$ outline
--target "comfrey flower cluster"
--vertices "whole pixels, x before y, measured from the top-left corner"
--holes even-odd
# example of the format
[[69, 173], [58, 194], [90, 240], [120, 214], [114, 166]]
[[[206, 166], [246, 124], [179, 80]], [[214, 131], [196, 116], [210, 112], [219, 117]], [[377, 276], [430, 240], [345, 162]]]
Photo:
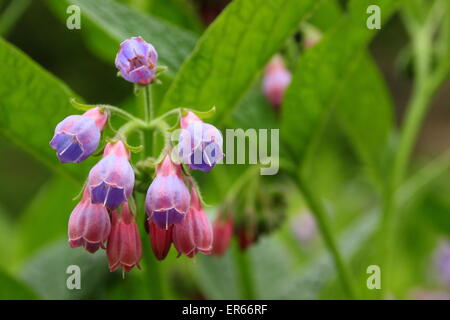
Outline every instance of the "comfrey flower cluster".
[[[91, 106], [76, 104], [86, 110], [85, 114], [68, 116], [57, 125], [50, 146], [54, 149], [59, 160], [64, 163], [78, 163], [88, 158], [98, 149], [102, 149], [103, 157], [93, 166], [83, 187], [82, 198], [70, 215], [68, 230], [69, 243], [72, 248], [83, 247], [92, 254], [101, 248], [106, 250], [110, 271], [120, 268], [126, 272], [139, 265], [142, 254], [141, 240], [136, 222], [137, 209], [136, 202], [135, 174], [143, 170], [154, 173], [153, 180], [144, 181], [148, 187], [145, 200], [145, 227], [149, 234], [152, 249], [156, 257], [160, 260], [165, 258], [173, 243], [178, 252], [192, 258], [199, 252], [211, 254], [213, 246], [213, 227], [203, 208], [197, 185], [192, 177], [186, 173], [188, 169], [209, 172], [223, 158], [222, 147], [222, 136], [217, 128], [204, 122], [191, 110], [179, 109], [173, 110], [155, 119], [140, 119], [119, 108], [107, 105]], [[136, 92], [150, 90], [150, 85], [157, 82], [157, 75], [165, 68], [157, 67], [158, 55], [154, 47], [139, 37], [133, 37], [121, 43], [115, 62], [120, 74], [126, 80], [136, 84]], [[178, 111], [181, 132], [177, 146], [172, 146], [170, 139], [165, 139], [165, 144], [159, 156], [145, 154], [146, 148], [141, 149], [129, 146], [127, 139], [129, 134], [134, 131], [140, 131], [143, 145], [146, 135], [153, 135], [157, 129], [162, 136], [168, 136], [169, 125], [164, 121], [166, 115], [173, 114]], [[117, 114], [126, 120], [120, 129], [114, 130], [111, 125], [106, 126], [113, 114]], [[133, 163], [132, 152], [141, 152], [142, 156], [140, 163], [146, 164], [143, 168]], [[178, 152], [181, 163], [173, 160], [174, 149]], [[109, 129], [114, 135], [107, 138]], [[144, 105], [146, 109], [152, 106]]]

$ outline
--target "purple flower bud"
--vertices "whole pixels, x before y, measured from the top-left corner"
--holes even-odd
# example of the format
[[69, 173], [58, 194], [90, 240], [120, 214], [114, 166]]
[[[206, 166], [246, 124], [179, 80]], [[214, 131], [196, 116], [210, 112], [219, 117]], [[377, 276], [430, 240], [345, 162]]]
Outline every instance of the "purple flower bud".
[[181, 222], [189, 209], [190, 199], [190, 194], [185, 184], [182, 179], [181, 167], [173, 163], [168, 155], [167, 155], [161, 164], [156, 168], [156, 177], [152, 182], [148, 190], [146, 198], [146, 211], [149, 217], [159, 228], [167, 230], [170, 226]]
[[133, 169], [129, 162], [130, 154], [122, 141], [108, 143], [105, 148], [103, 159], [94, 166], [89, 173], [88, 186], [90, 192], [92, 203], [101, 203], [109, 209], [114, 210], [132, 194], [135, 179]]
[[133, 37], [124, 41], [120, 44], [120, 48], [116, 56], [115, 63], [121, 74], [127, 81], [144, 85], [146, 85], [153, 81], [155, 76], [158, 56], [154, 47], [150, 44], [146, 42], [140, 37]]
[[275, 56], [269, 63], [266, 68], [263, 80], [263, 92], [266, 97], [273, 106], [277, 109], [280, 107], [286, 89], [291, 81], [291, 73], [286, 68], [281, 57]]
[[56, 126], [54, 136], [50, 142], [50, 146], [57, 151], [57, 155], [60, 161], [64, 163], [72, 162], [77, 163], [83, 161], [97, 149], [100, 139], [100, 131], [102, 131], [107, 120], [107, 113], [101, 111], [98, 107], [89, 110], [82, 115], [72, 115], [67, 117]]
[[198, 118], [194, 113], [189, 112], [186, 116], [182, 117], [180, 122], [182, 131], [179, 137], [179, 143], [178, 145], [180, 157], [184, 163], [189, 164], [190, 170], [200, 170], [204, 172], [209, 172], [224, 156], [222, 151], [223, 141], [221, 133], [217, 128], [210, 124], [205, 123]]
[[80, 202], [71, 213], [69, 221], [68, 230], [69, 243], [72, 248], [83, 246], [88, 252], [93, 253], [97, 251], [100, 247], [105, 248], [104, 244], [108, 238], [111, 228], [110, 218], [106, 209], [104, 206], [97, 204], [92, 204], [90, 199], [89, 192], [85, 189], [82, 200]]

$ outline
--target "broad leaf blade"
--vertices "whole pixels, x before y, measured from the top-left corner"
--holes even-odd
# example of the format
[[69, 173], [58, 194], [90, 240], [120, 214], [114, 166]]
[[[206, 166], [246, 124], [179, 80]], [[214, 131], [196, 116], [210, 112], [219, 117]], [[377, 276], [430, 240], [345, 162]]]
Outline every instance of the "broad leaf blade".
[[192, 55], [183, 65], [168, 92], [163, 102], [162, 112], [181, 106], [193, 106], [198, 109], [207, 110], [214, 104], [217, 109], [216, 118], [230, 112], [245, 92], [251, 85], [257, 74], [272, 56], [281, 46], [287, 37], [291, 35], [299, 24], [314, 8], [318, 1], [264, 0], [236, 0], [231, 3], [207, 30], [200, 39]]
[[368, 55], [364, 55], [361, 59], [356, 69], [350, 76], [336, 103], [336, 110], [337, 116], [345, 133], [347, 134], [361, 160], [366, 164], [372, 177], [379, 180], [383, 177], [383, 172], [382, 163], [385, 155], [384, 151], [388, 143], [389, 135], [393, 127], [393, 105], [387, 89], [377, 67]]
[[308, 157], [309, 150], [314, 144], [315, 139], [329, 112], [335, 103], [340, 91], [344, 88], [351, 74], [358, 66], [359, 61], [358, 57], [362, 55], [366, 46], [376, 33], [376, 30], [369, 30], [366, 26], [367, 15], [366, 10], [368, 6], [374, 4], [380, 6], [382, 14], [382, 19], [387, 20], [399, 2], [395, 0], [361, 0], [350, 2], [350, 12], [339, 21], [336, 26], [329, 31], [321, 42], [306, 52], [299, 62], [294, 73], [293, 81], [287, 91], [282, 108], [282, 137], [288, 146], [290, 151], [302, 164]]
[[27, 208], [21, 215], [17, 223], [19, 243], [19, 253], [24, 257], [29, 255], [30, 253], [47, 244], [67, 236], [67, 228], [69, 217], [77, 202], [72, 200], [80, 190], [81, 187], [74, 184], [69, 184], [67, 180], [59, 177], [51, 180], [41, 188]]
[[[101, 292], [104, 287], [106, 278], [109, 274], [106, 256], [103, 249], [95, 254], [90, 254], [81, 248], [73, 249], [70, 248], [67, 240], [61, 240], [43, 248], [30, 258], [25, 265], [21, 272], [21, 279], [31, 287], [44, 299], [86, 299], [94, 297]], [[67, 272], [67, 268], [72, 265], [80, 268], [81, 274], [80, 281], [81, 285], [81, 289], [69, 289], [67, 286], [67, 280], [73, 273]]]
[[[147, 41], [153, 44], [159, 53], [159, 64], [169, 66], [169, 73], [175, 73], [194, 47], [196, 41], [196, 37], [193, 33], [183, 30], [160, 19], [131, 9], [113, 0], [65, 0], [69, 3], [80, 7], [82, 14], [109, 36], [110, 39], [114, 39], [117, 42], [113, 48], [112, 44], [109, 48], [112, 54], [116, 53], [119, 43], [128, 38], [135, 36], [141, 36]], [[65, 10], [66, 7], [58, 5]], [[111, 41], [106, 42], [111, 44]]]

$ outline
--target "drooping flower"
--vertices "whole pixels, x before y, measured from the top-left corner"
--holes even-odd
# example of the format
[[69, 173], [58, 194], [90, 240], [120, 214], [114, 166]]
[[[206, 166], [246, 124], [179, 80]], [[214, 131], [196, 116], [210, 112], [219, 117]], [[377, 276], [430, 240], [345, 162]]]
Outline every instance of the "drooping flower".
[[222, 151], [223, 143], [223, 139], [221, 133], [217, 128], [210, 124], [205, 123], [192, 112], [188, 112], [180, 121], [181, 132], [179, 139], [178, 150], [183, 163], [188, 164], [191, 170], [200, 170], [204, 172], [209, 172], [224, 156]]
[[201, 252], [205, 254], [210, 254], [212, 249], [213, 241], [213, 231], [211, 223], [202, 206], [197, 191], [192, 187], [191, 196], [191, 205], [188, 213], [181, 223], [174, 225], [172, 234], [172, 238], [175, 248], [178, 250], [179, 254], [184, 254], [191, 258], [197, 254], [197, 252]]
[[120, 44], [120, 48], [116, 56], [115, 63], [121, 74], [127, 81], [143, 85], [147, 85], [153, 81], [156, 74], [156, 66], [158, 58], [158, 55], [154, 47], [150, 44], [146, 42], [140, 37], [133, 37], [124, 41]]
[[159, 260], [163, 260], [167, 255], [170, 249], [172, 241], [172, 234], [173, 226], [170, 226], [167, 230], [159, 228], [151, 219], [146, 221], [148, 227], [150, 243], [155, 256]]
[[100, 204], [95, 204], [91, 203], [89, 192], [85, 189], [81, 200], [72, 212], [69, 219], [68, 230], [69, 243], [72, 248], [83, 246], [88, 252], [93, 253], [97, 251], [100, 247], [105, 248], [104, 245], [110, 233], [111, 226], [109, 214], [104, 206]]
[[152, 182], [147, 192], [146, 199], [146, 211], [150, 220], [152, 220], [159, 228], [167, 230], [171, 225], [179, 223], [182, 221], [189, 209], [190, 201], [190, 196], [189, 191], [182, 179], [182, 174], [180, 165], [173, 163], [168, 154], [163, 161], [156, 169], [156, 177]]
[[112, 226], [107, 245], [107, 254], [110, 272], [112, 272], [121, 267], [125, 272], [129, 272], [135, 265], [140, 268], [139, 263], [142, 253], [142, 247], [137, 225], [129, 207], [128, 202], [124, 202], [121, 213], [116, 210], [112, 212]]
[[222, 217], [220, 214], [216, 219], [213, 224], [213, 239], [212, 254], [219, 256], [223, 255], [228, 248], [230, 244], [233, 232], [234, 227], [233, 222], [231, 215], [228, 215], [228, 217]]
[[108, 143], [105, 148], [103, 158], [90, 170], [88, 181], [88, 186], [93, 203], [101, 203], [109, 209], [114, 210], [130, 196], [133, 190], [135, 178], [133, 169], [129, 162], [130, 153], [122, 141]]
[[98, 107], [86, 111], [83, 115], [72, 115], [67, 117], [56, 126], [53, 138], [50, 142], [50, 146], [57, 151], [56, 153], [59, 160], [64, 163], [77, 163], [83, 161], [97, 149], [100, 139], [100, 133], [103, 129], [107, 120], [108, 115]]
[[269, 63], [266, 68], [264, 75], [262, 89], [264, 94], [270, 103], [277, 109], [280, 107], [285, 91], [291, 81], [291, 73], [287, 70], [281, 57], [275, 56]]
[[442, 240], [436, 250], [434, 254], [434, 260], [435, 266], [437, 273], [438, 278], [445, 286], [450, 287], [450, 242], [447, 240]]

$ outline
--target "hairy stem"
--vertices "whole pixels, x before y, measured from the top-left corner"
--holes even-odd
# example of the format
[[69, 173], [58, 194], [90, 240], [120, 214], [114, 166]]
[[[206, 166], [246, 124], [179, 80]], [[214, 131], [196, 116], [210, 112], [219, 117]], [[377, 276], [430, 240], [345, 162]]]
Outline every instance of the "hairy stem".
[[153, 100], [151, 85], [147, 85], [142, 88], [143, 91], [144, 107], [145, 122], [148, 123], [154, 118], [153, 111], [153, 103], [152, 98]]
[[[145, 271], [149, 282], [148, 283], [151, 299], [164, 299], [165, 296], [164, 291], [164, 275], [160, 263], [154, 256], [148, 243], [145, 249], [143, 257], [145, 262]], [[146, 129], [150, 129], [153, 117], [152, 92], [151, 84], [141, 88], [141, 94], [137, 96], [138, 102], [146, 124]], [[146, 130], [142, 132], [141, 138], [141, 142], [144, 148], [141, 157], [143, 161], [150, 156], [154, 156], [155, 151], [153, 147], [152, 134]], [[146, 215], [143, 210], [145, 217], [146, 220]]]

